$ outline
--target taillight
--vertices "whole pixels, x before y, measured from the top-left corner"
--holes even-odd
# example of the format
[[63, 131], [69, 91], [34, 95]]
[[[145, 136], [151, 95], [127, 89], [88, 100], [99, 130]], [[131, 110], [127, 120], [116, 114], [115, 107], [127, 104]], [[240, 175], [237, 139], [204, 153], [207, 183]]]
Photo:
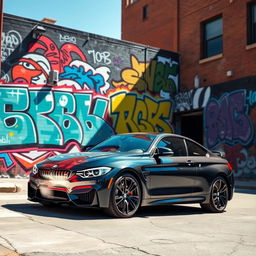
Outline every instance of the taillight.
[[230, 163], [228, 161], [227, 165], [229, 170], [232, 171], [233, 169]]

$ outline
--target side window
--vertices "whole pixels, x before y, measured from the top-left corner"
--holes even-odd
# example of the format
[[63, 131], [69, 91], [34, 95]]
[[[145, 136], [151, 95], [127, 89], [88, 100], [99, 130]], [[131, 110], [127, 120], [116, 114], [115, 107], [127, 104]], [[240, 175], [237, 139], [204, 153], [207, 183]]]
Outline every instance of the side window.
[[207, 21], [202, 23], [202, 58], [206, 58], [219, 54], [223, 52], [223, 21], [221, 16], [213, 20]]
[[247, 33], [248, 38], [247, 43], [248, 45], [256, 43], [256, 2], [250, 2], [248, 3], [247, 18], [247, 28], [248, 26]]
[[188, 155], [191, 156], [206, 156], [207, 152], [205, 149], [194, 143], [190, 141], [186, 140], [186, 142], [188, 150]]
[[186, 150], [184, 142], [182, 138], [174, 137], [165, 137], [167, 138], [163, 138], [158, 144], [157, 147], [163, 147], [171, 149], [174, 153], [173, 157], [174, 156], [186, 156]]

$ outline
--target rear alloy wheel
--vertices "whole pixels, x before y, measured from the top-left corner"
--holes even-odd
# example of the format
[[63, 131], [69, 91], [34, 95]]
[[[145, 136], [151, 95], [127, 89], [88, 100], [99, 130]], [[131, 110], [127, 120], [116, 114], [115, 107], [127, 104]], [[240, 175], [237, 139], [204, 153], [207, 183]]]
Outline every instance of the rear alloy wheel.
[[213, 182], [211, 187], [210, 200], [209, 204], [201, 204], [202, 209], [204, 209], [204, 210], [216, 213], [219, 213], [224, 211], [227, 205], [228, 201], [228, 189], [227, 182], [221, 177], [217, 177]]
[[110, 199], [109, 207], [106, 211], [113, 216], [126, 218], [127, 217], [131, 217], [135, 214], [139, 207], [141, 202], [141, 190], [140, 185], [136, 178], [133, 175], [129, 174], [123, 174], [119, 177], [118, 177], [114, 184], [111, 192]]

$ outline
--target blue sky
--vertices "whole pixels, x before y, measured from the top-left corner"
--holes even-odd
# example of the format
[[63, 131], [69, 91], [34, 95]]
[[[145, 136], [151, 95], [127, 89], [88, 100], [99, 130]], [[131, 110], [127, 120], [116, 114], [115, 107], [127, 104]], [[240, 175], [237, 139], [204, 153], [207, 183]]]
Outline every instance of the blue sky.
[[57, 21], [56, 25], [59, 25], [88, 32], [119, 39], [121, 38], [121, 0], [4, 0], [4, 12], [7, 13], [37, 20], [41, 20], [45, 17], [56, 19]]

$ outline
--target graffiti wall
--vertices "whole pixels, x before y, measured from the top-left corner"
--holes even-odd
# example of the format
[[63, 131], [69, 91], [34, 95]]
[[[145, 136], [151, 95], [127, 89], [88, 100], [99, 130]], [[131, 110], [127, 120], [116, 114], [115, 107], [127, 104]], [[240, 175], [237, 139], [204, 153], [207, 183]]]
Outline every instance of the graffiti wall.
[[45, 28], [45, 33], [37, 34], [32, 31], [38, 22], [9, 15], [4, 16], [4, 28], [2, 36], [2, 65], [0, 89], [0, 177], [10, 176], [15, 177], [28, 175], [34, 164], [50, 156], [62, 153], [82, 151], [87, 147], [91, 146], [116, 133], [144, 131], [167, 132], [173, 132], [172, 122], [173, 98], [178, 89], [179, 77], [179, 59], [176, 53], [169, 52], [121, 41], [47, 24], [39, 24]]
[[180, 113], [187, 111], [192, 111], [201, 110], [203, 114], [204, 126], [204, 144], [209, 148], [224, 151], [234, 170], [236, 179], [243, 181], [256, 181], [256, 137], [255, 139], [256, 129], [256, 77], [250, 77], [205, 88], [201, 88], [182, 93], [178, 93], [175, 97], [175, 112]]

